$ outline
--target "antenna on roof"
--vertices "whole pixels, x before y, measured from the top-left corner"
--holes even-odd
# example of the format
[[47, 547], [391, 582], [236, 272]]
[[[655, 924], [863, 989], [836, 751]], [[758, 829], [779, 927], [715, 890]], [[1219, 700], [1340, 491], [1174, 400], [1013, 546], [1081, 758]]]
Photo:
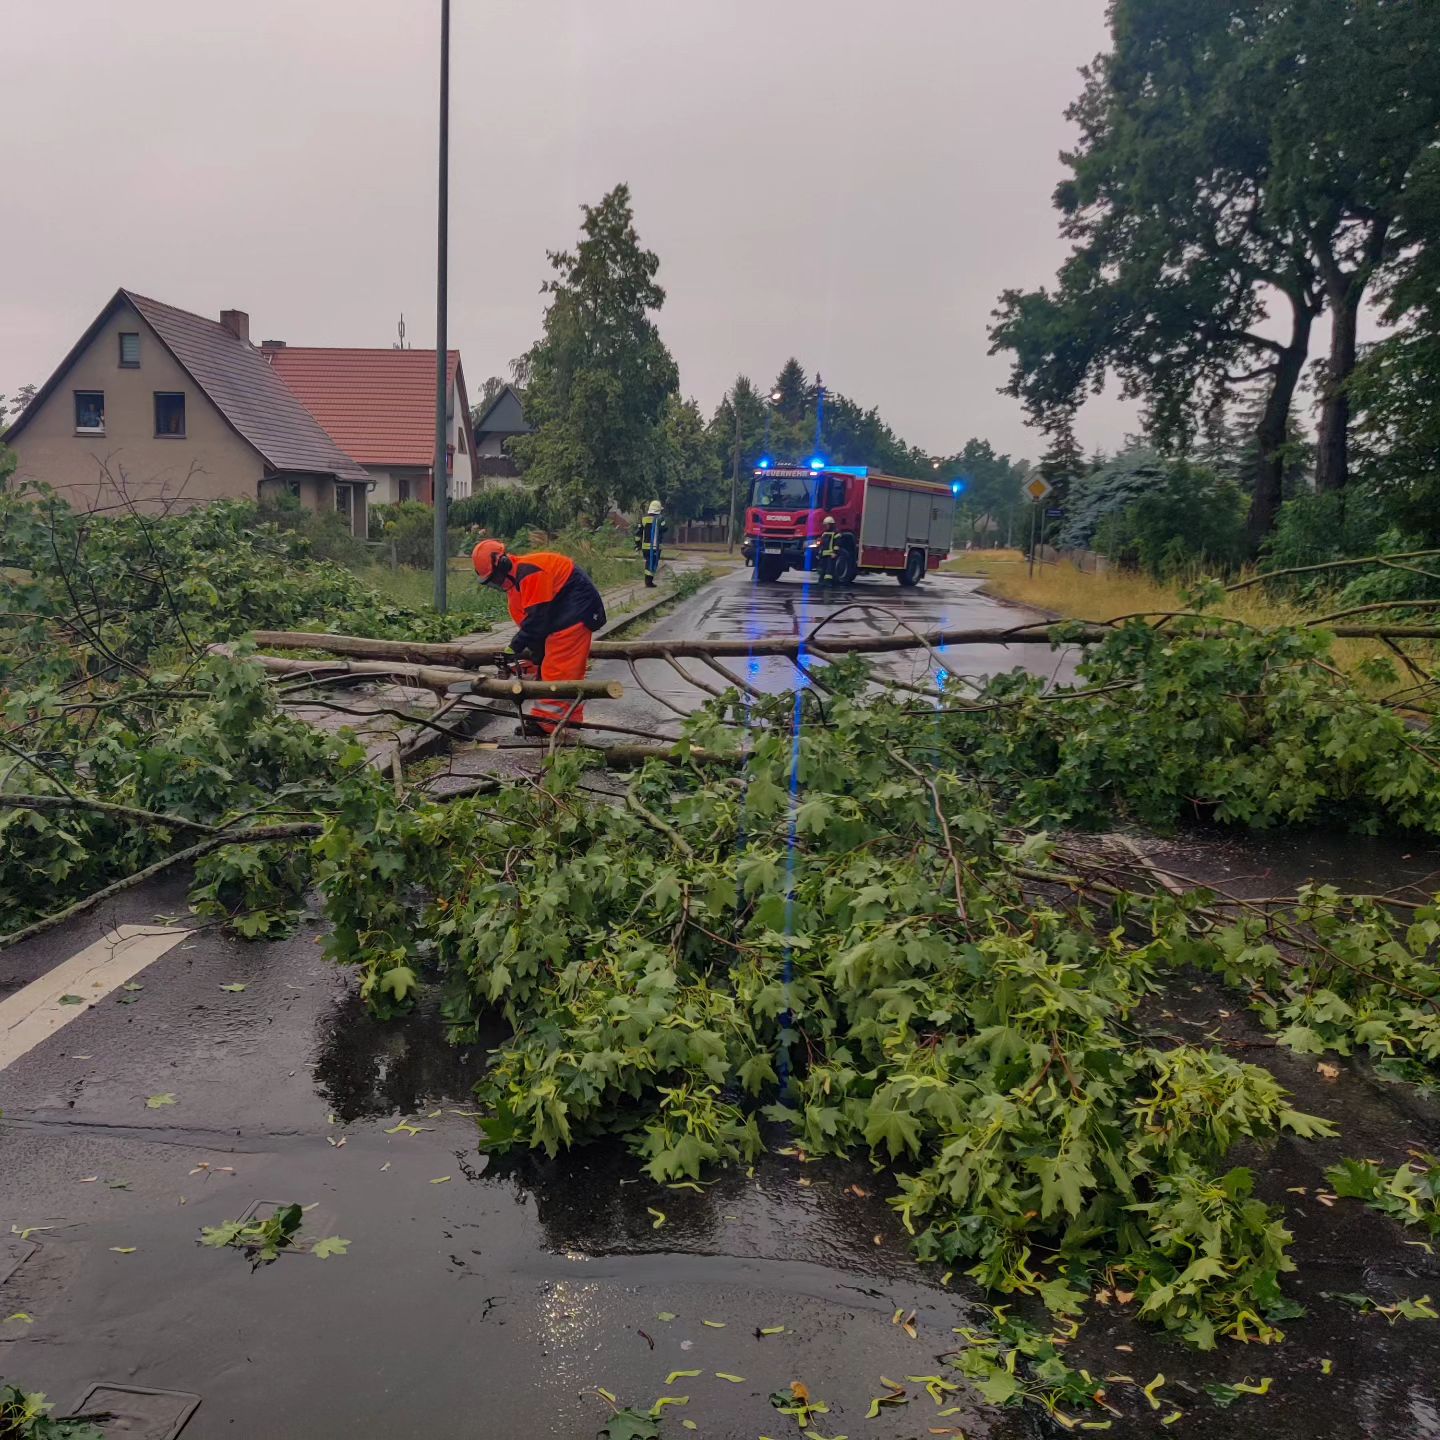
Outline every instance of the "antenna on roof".
[[397, 328], [399, 339], [397, 344], [391, 347], [402, 350], [406, 348], [405, 343], [406, 328], [404, 316], [402, 311], [399, 319]]

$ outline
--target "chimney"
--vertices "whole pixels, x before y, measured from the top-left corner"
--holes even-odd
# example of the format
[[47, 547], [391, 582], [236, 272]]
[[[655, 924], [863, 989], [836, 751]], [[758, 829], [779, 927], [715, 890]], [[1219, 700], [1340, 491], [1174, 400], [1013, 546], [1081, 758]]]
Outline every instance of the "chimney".
[[248, 313], [240, 310], [221, 310], [220, 315], [220, 324], [243, 342], [249, 343], [249, 320]]
[[264, 351], [271, 352], [286, 348], [286, 342], [282, 340], [270, 339], [262, 340], [260, 348]]

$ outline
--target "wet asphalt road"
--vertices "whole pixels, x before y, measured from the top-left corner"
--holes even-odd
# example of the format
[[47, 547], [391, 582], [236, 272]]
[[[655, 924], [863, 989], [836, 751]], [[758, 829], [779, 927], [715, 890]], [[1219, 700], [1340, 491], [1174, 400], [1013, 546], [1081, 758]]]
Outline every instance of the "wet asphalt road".
[[[654, 1186], [608, 1148], [501, 1166], [479, 1152], [468, 1100], [485, 1052], [447, 1047], [433, 1010], [386, 1027], [363, 1014], [346, 974], [321, 961], [315, 922], [290, 941], [258, 946], [196, 931], [116, 989], [0, 1072], [0, 1371], [70, 1408], [97, 1382], [187, 1392], [200, 1398], [185, 1436], [589, 1438], [610, 1410], [594, 1386], [643, 1409], [665, 1394], [689, 1400], [666, 1410], [665, 1434], [743, 1440], [799, 1433], [766, 1399], [798, 1378], [832, 1406], [818, 1433], [893, 1440], [958, 1425], [968, 1437], [1059, 1434], [1035, 1412], [985, 1412], [961, 1393], [961, 1413], [940, 1419], [927, 1396], [866, 1421], [880, 1378], [942, 1373], [953, 1330], [977, 1318], [975, 1291], [914, 1264], [883, 1197], [886, 1182], [864, 1170], [769, 1154], [750, 1175], [726, 1172], [699, 1193]], [[1311, 1202], [1321, 1166], [1343, 1153], [1403, 1154], [1404, 1143], [1440, 1144], [1435, 1105], [1350, 1069], [1329, 1089], [1314, 1079], [1314, 1059], [1252, 1047], [1242, 1053], [1274, 1065], [1308, 1108], [1340, 1118], [1353, 1144], [1283, 1145], [1255, 1160], [1265, 1189], [1290, 1207], [1310, 1318], [1291, 1324], [1292, 1344], [1279, 1353], [1231, 1346], [1203, 1360], [1134, 1325], [1089, 1324], [1080, 1347], [1093, 1373], [1165, 1374], [1186, 1419], [1165, 1431], [1132, 1387], [1111, 1387], [1126, 1414], [1114, 1435], [1437, 1436], [1438, 1324], [1389, 1327], [1319, 1298], [1319, 1290], [1440, 1295], [1436, 1263], [1356, 1205], [1333, 1211]], [[889, 605], [914, 625], [1016, 623], [1026, 616], [975, 596], [971, 582], [937, 577], [916, 593], [879, 581], [823, 601], [793, 582], [754, 591], [741, 571], [690, 599], [651, 634], [791, 633], [857, 596]], [[120, 924], [189, 923], [179, 881], [126, 896], [95, 915], [0, 957], [0, 1002]], [[199, 1227], [237, 1218], [258, 1201], [309, 1205], [303, 1235], [349, 1239], [344, 1256], [289, 1255], [252, 1273], [242, 1255], [198, 1246]], [[1263, 1041], [1226, 995], [1201, 987], [1166, 1000], [1166, 1023], [1218, 1030], [1243, 1048]], [[1277, 1394], [1222, 1413], [1183, 1384], [1275, 1375]], [[664, 709], [632, 690], [605, 714], [659, 734]], [[956, 670], [1026, 661], [1048, 676], [1058, 658], [1040, 646], [959, 660]], [[682, 708], [696, 697], [661, 661], [653, 685]], [[791, 684], [789, 663], [762, 661], [748, 678], [769, 688]], [[896, 1309], [916, 1311], [916, 1339], [890, 1321]], [[926, 663], [907, 656], [896, 672], [919, 681]], [[161, 1419], [112, 1433], [164, 1435]], [[138, 1397], [155, 1417], [182, 1402]], [[1336, 1375], [1320, 1380], [1317, 1356], [1334, 1358]], [[885, 623], [852, 611], [852, 625]]]

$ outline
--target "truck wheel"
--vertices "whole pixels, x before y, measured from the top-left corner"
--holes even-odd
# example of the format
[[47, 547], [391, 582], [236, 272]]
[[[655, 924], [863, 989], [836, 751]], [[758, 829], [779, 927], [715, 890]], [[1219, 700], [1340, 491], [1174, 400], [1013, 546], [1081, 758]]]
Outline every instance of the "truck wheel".
[[855, 579], [858, 572], [857, 554], [851, 546], [843, 544], [839, 547], [834, 561], [833, 580], [836, 585], [850, 585]]
[[756, 578], [762, 583], [775, 583], [783, 572], [784, 568], [783, 560], [779, 557], [761, 556], [756, 558]]
[[909, 552], [905, 569], [897, 577], [901, 585], [907, 587], [913, 587], [919, 584], [926, 572], [926, 556], [924, 550], [914, 549]]

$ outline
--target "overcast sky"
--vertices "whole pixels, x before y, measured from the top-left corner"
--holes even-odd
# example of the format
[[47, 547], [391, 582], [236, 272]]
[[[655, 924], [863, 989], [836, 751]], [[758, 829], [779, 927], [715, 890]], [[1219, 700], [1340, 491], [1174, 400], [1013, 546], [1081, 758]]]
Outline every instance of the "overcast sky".
[[[987, 356], [986, 321], [1002, 288], [1048, 282], [1064, 252], [1049, 201], [1070, 132], [1062, 113], [1080, 85], [1075, 71], [1105, 45], [1103, 0], [453, 0], [450, 342], [461, 349], [473, 392], [533, 340], [540, 323], [546, 250], [573, 242], [581, 204], [628, 180], [643, 242], [658, 252], [668, 299], [659, 324], [680, 365], [682, 388], [710, 412], [739, 369], [765, 384], [792, 352], [828, 384], [879, 410], [909, 442], [951, 453], [973, 433], [1033, 459], [1043, 447], [1014, 402], [996, 393], [1007, 366]], [[249, 310], [253, 337], [316, 345], [389, 345], [402, 310], [414, 345], [434, 345], [436, 79], [439, 0], [62, 0], [5, 0], [1, 24], [6, 191], [0, 307], [0, 392], [43, 381], [118, 285], [211, 316], [226, 306]], [[1129, 408], [1105, 397], [1081, 413], [1081, 442], [1113, 449], [1134, 422]]]

